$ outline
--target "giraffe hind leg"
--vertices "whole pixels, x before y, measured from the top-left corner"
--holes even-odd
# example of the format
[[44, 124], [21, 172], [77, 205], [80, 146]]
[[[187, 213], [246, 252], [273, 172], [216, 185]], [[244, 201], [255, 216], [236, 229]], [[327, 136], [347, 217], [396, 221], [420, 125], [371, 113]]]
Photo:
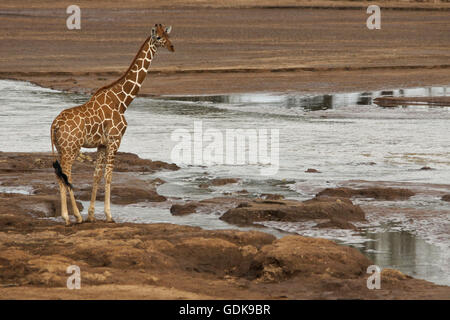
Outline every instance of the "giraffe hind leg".
[[103, 172], [105, 164], [106, 156], [106, 147], [99, 147], [97, 150], [97, 156], [96, 165], [94, 173], [93, 185], [92, 188], [90, 205], [88, 211], [88, 217], [86, 221], [89, 222], [95, 222], [96, 220], [94, 215], [95, 213], [95, 204], [98, 186], [99, 183], [102, 177]]
[[[78, 153], [72, 153], [71, 156], [61, 157], [61, 163], [62, 173], [66, 175], [67, 181], [60, 179], [61, 183], [65, 184], [64, 187], [68, 189], [72, 207], [73, 214], [74, 214], [78, 223], [82, 223], [83, 220], [76, 203], [75, 197], [73, 192], [71, 171], [73, 162], [75, 159]], [[66, 220], [66, 225], [70, 224], [68, 217], [67, 208], [66, 206], [65, 213], [68, 218], [64, 217], [64, 212], [62, 211], [63, 218]], [[65, 198], [65, 191], [64, 196]]]
[[67, 208], [66, 188], [65, 184], [59, 179], [58, 178], [58, 182], [60, 189], [60, 193], [61, 209], [61, 213], [62, 217], [65, 221], [66, 226], [68, 226], [71, 224], [70, 221]]

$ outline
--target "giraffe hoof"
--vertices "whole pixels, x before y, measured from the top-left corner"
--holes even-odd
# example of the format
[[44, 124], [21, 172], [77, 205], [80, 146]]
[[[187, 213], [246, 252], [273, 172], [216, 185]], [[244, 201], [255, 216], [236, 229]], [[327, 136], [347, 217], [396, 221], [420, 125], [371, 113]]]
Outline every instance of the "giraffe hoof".
[[65, 222], [65, 227], [71, 227], [72, 225], [72, 223], [70, 222]]
[[82, 224], [83, 222], [83, 220], [79, 220], [81, 221], [78, 221], [74, 224]]
[[89, 217], [84, 221], [87, 223], [92, 223], [96, 222], [96, 219], [93, 217]]
[[105, 221], [108, 223], [114, 223], [116, 222], [112, 219]]

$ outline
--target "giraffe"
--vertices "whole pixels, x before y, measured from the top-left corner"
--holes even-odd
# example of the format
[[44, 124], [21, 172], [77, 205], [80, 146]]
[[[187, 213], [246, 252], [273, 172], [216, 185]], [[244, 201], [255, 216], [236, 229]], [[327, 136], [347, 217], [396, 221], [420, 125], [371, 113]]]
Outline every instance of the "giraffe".
[[95, 203], [98, 185], [104, 170], [105, 186], [104, 211], [107, 222], [113, 223], [110, 206], [111, 182], [115, 156], [118, 150], [123, 136], [127, 127], [127, 123], [124, 114], [127, 108], [136, 96], [147, 74], [148, 69], [159, 47], [164, 47], [174, 53], [174, 47], [169, 39], [168, 35], [171, 31], [171, 26], [165, 27], [160, 24], [156, 24], [151, 30], [151, 34], [143, 43], [127, 71], [116, 81], [97, 90], [86, 104], [64, 110], [55, 118], [51, 126], [51, 139], [52, 151], [55, 156], [54, 147], [58, 150], [58, 157], [53, 164], [59, 185], [61, 205], [61, 214], [67, 227], [71, 225], [67, 208], [67, 191], [69, 192], [71, 204], [77, 222], [82, 224], [83, 220], [77, 207], [72, 184], [72, 164], [79, 154], [81, 147], [90, 148], [97, 148], [97, 153], [91, 197], [86, 222], [94, 222]]

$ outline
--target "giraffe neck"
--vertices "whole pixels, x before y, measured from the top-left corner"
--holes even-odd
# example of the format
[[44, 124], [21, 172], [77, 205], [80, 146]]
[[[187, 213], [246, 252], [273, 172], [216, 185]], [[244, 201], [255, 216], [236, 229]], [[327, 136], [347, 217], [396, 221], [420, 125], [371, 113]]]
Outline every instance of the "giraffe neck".
[[146, 76], [152, 60], [156, 54], [157, 48], [154, 43], [153, 39], [149, 36], [145, 41], [139, 50], [136, 56], [128, 69], [112, 88], [113, 92], [120, 101], [119, 110], [123, 113], [136, 96], [139, 91]]

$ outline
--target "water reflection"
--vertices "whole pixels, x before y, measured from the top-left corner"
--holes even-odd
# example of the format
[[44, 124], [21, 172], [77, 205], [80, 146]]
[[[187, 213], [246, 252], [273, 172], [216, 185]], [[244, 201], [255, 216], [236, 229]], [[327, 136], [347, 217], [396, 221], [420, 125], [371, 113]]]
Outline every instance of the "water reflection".
[[397, 269], [411, 276], [431, 281], [439, 284], [450, 285], [450, 280], [445, 275], [449, 275], [449, 265], [446, 257], [437, 246], [430, 244], [408, 232], [402, 231], [391, 231], [387, 232], [377, 233], [367, 232], [362, 234], [371, 241], [366, 242], [364, 248], [357, 248], [374, 262], [374, 264], [382, 268], [387, 267]]
[[422, 97], [441, 96], [446, 96], [449, 91], [447, 87], [430, 87], [427, 88], [398, 89], [356, 93], [342, 93], [313, 95], [307, 94], [303, 95], [295, 94], [265, 94], [267, 93], [218, 95], [164, 96], [158, 97], [155, 99], [190, 102], [208, 102], [214, 104], [230, 104], [237, 105], [241, 104], [247, 107], [250, 104], [268, 104], [289, 109], [301, 108], [306, 111], [315, 111], [339, 108], [351, 105], [361, 105], [365, 106], [372, 105], [375, 98], [380, 97], [393, 97], [416, 96]]

